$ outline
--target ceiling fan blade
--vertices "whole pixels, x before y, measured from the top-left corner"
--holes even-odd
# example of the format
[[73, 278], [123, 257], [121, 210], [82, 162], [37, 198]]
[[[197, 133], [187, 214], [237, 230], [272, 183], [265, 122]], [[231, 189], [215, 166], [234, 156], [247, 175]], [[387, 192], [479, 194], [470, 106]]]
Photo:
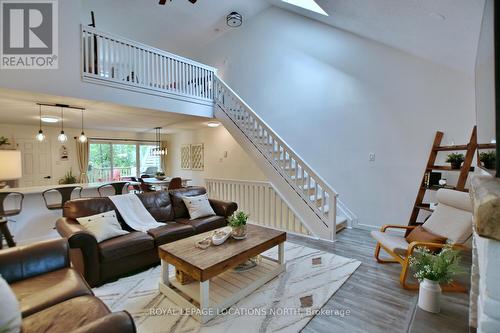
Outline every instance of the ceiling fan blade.
[[159, 3], [161, 5], [165, 5], [166, 1], [167, 0], [160, 0]]

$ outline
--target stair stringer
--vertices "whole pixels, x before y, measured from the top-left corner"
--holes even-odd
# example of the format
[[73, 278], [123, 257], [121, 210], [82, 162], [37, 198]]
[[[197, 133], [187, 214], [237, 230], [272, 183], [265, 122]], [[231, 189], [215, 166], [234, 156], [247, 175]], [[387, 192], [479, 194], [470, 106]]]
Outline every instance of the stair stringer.
[[243, 149], [246, 152], [251, 156], [261, 170], [266, 176], [276, 192], [288, 206], [292, 211], [301, 221], [306, 229], [313, 235], [319, 238], [330, 240], [335, 240], [335, 228], [329, 229], [319, 216], [315, 213], [286, 180], [264, 156], [253, 143], [223, 110], [217, 104], [214, 108], [214, 115], [224, 126]]

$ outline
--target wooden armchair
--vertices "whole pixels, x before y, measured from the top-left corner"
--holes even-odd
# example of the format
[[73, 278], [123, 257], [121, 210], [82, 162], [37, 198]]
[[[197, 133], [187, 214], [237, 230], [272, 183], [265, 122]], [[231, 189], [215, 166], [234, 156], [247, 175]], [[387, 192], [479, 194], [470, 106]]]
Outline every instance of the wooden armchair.
[[[371, 234], [377, 241], [374, 255], [378, 263], [399, 263], [403, 266], [400, 275], [400, 282], [402, 287], [406, 289], [418, 289], [418, 284], [411, 284], [406, 281], [409, 271], [409, 258], [417, 247], [425, 247], [436, 249], [449, 245], [456, 249], [466, 249], [465, 243], [472, 235], [472, 206], [468, 193], [446, 189], [440, 189], [437, 193], [438, 204], [435, 210], [429, 218], [422, 226], [425, 230], [448, 239], [448, 244], [442, 244], [414, 241], [409, 244], [403, 234], [397, 234], [385, 233], [389, 229], [398, 229], [411, 230], [417, 226], [385, 225], [379, 231], [372, 231]], [[441, 286], [444, 291], [466, 292], [466, 288], [456, 282], [449, 285]], [[391, 259], [381, 259], [379, 255], [381, 248], [393, 258]]]

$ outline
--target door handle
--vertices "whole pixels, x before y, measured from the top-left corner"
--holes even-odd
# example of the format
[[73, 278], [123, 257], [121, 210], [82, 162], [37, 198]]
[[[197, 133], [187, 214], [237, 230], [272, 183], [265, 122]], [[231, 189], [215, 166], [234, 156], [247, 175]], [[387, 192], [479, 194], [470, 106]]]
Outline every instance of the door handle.
[[51, 176], [44, 176], [46, 177], [42, 177], [45, 179], [51, 179]]

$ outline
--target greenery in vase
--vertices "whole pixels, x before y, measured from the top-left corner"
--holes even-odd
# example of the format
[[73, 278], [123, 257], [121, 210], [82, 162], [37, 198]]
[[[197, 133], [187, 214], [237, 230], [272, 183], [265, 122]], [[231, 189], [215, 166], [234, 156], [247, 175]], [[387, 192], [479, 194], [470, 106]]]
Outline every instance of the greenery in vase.
[[249, 214], [244, 213], [243, 211], [238, 211], [240, 212], [237, 212], [228, 218], [228, 224], [232, 227], [238, 227], [246, 225], [247, 221], [249, 217]]
[[460, 265], [460, 260], [459, 251], [455, 250], [450, 246], [445, 246], [437, 255], [427, 248], [423, 247], [418, 247], [410, 258], [410, 266], [415, 272], [414, 277], [420, 281], [426, 279], [442, 283], [451, 283], [456, 275], [464, 273]]
[[3, 136], [1, 136], [0, 139], [0, 146], [4, 145], [8, 145], [10, 144], [9, 139]]
[[158, 172], [157, 171], [155, 175], [158, 177], [162, 177], [165, 176], [165, 173], [161, 171]]
[[447, 154], [447, 158], [446, 162], [454, 164], [456, 163], [457, 165], [462, 163], [464, 160], [464, 155], [460, 153], [452, 153], [448, 155]]
[[480, 153], [480, 160], [486, 168], [487, 167], [494, 167], [496, 160], [496, 152], [494, 151], [490, 151], [488, 152], [484, 152]]
[[64, 177], [59, 180], [59, 184], [73, 184], [77, 183], [77, 179], [72, 173], [72, 169], [69, 169], [71, 170], [67, 172]]

